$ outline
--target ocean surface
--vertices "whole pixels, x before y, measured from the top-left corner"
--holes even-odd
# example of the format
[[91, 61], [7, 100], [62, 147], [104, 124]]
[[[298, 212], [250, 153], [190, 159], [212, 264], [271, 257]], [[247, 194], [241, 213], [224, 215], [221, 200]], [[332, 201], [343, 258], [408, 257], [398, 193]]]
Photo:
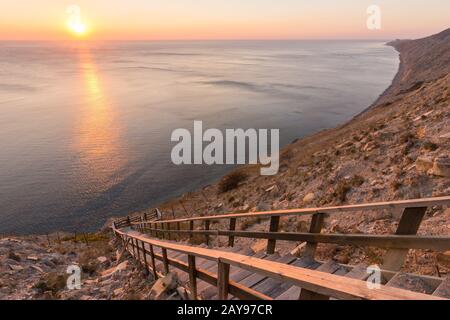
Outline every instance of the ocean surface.
[[202, 120], [205, 128], [280, 128], [280, 144], [286, 145], [296, 138], [343, 123], [369, 106], [390, 84], [398, 68], [398, 53], [381, 42], [349, 41], [210, 41], [206, 42], [110, 42], [102, 43], [0, 42], [0, 233], [44, 233], [58, 230], [75, 231], [92, 231], [102, 225], [108, 217], [121, 215], [156, 205], [162, 201], [215, 181], [228, 170], [230, 166], [174, 166], [169, 158], [173, 144], [170, 140], [171, 132], [177, 128], [193, 129], [193, 120]]

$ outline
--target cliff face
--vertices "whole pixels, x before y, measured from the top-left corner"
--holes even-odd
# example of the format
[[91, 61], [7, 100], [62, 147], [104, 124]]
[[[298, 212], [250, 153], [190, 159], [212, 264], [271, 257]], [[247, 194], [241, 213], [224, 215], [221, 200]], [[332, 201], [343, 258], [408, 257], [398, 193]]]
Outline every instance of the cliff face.
[[444, 77], [450, 73], [450, 28], [440, 33], [426, 38], [415, 40], [397, 40], [387, 43], [401, 53], [401, 62], [399, 70], [392, 84], [375, 104], [389, 103], [396, 100], [403, 94], [421, 87], [424, 83], [428, 83]]

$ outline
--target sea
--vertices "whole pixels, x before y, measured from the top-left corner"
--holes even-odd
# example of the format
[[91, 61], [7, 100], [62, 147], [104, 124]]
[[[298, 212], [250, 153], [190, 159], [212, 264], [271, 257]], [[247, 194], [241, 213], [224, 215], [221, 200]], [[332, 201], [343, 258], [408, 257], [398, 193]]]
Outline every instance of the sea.
[[119, 216], [156, 206], [166, 200], [214, 182], [231, 169], [231, 165], [174, 165], [170, 155], [174, 145], [170, 133], [179, 128], [193, 129], [194, 120], [203, 121], [204, 128], [280, 129], [280, 145], [287, 145], [295, 139], [344, 123], [371, 105], [390, 84], [398, 69], [399, 61], [398, 53], [382, 41], [293, 41], [193, 41], [77, 42], [0, 42], [0, 234], [39, 234], [57, 231], [86, 232], [99, 229], [110, 216]]

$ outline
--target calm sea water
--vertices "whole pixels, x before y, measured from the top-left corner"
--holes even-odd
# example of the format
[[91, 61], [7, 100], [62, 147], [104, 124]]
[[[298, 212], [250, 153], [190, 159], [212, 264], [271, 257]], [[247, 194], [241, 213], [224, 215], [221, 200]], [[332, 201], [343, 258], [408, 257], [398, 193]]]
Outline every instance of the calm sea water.
[[164, 200], [217, 180], [229, 167], [175, 166], [170, 162], [170, 134], [174, 128], [192, 128], [194, 120], [203, 120], [205, 128], [280, 128], [281, 144], [287, 144], [295, 138], [344, 122], [370, 105], [392, 81], [398, 66], [398, 56], [393, 49], [380, 42], [254, 41], [228, 42], [134, 42], [86, 43], [26, 43], [0, 42], [0, 233], [40, 233], [58, 230], [85, 231], [96, 229], [110, 216], [123, 214], [155, 205]]

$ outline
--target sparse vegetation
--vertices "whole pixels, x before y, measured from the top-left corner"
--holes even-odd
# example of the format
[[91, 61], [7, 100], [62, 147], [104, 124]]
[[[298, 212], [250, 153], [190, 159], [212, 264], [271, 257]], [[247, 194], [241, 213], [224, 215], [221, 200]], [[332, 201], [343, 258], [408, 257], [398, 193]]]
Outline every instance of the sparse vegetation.
[[237, 170], [232, 172], [224, 177], [222, 179], [219, 183], [219, 191], [220, 193], [224, 193], [228, 192], [237, 188], [241, 182], [245, 181], [248, 177], [246, 173], [241, 170]]

